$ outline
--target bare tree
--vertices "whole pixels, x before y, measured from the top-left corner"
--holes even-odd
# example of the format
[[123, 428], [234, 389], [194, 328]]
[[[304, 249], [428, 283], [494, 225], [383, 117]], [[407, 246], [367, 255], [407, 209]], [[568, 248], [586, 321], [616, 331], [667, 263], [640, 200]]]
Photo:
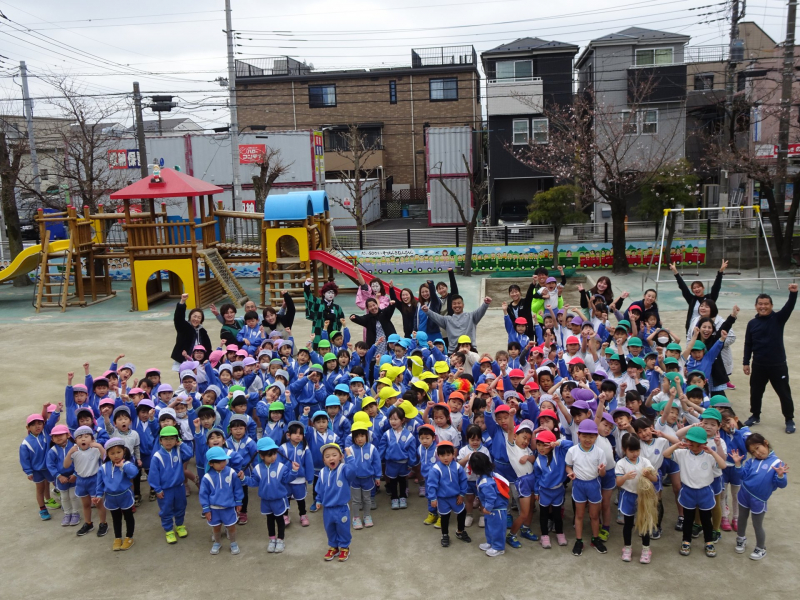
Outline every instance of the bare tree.
[[[352, 162], [354, 168], [346, 173], [340, 172], [339, 179], [347, 188], [350, 198], [331, 197], [332, 202], [347, 211], [354, 220], [359, 231], [364, 230], [366, 225], [365, 220], [368, 211], [374, 203], [380, 201], [379, 194], [364, 204], [365, 198], [370, 195], [373, 190], [380, 188], [380, 182], [377, 178], [377, 169], [365, 166], [370, 157], [374, 155], [379, 148], [377, 141], [370, 141], [367, 135], [360, 133], [357, 125], [350, 125], [347, 132], [339, 133], [342, 137], [343, 147], [335, 149], [338, 155]], [[369, 179], [377, 179], [370, 183]], [[348, 203], [351, 197], [353, 202]]]
[[[0, 120], [0, 189], [3, 218], [6, 228], [10, 254], [12, 260], [21, 253], [23, 249], [16, 196], [16, 185], [22, 166], [21, 158], [27, 149], [27, 143], [24, 132], [21, 132], [14, 127], [7, 127], [5, 120]], [[32, 284], [26, 272], [13, 279], [13, 287], [24, 287]]]
[[[464, 269], [463, 275], [471, 277], [471, 269], [472, 253], [475, 231], [483, 210], [488, 202], [488, 184], [473, 173], [468, 160], [462, 153], [462, 157], [469, 183], [470, 197], [465, 198], [459, 198], [458, 194], [446, 184], [447, 178], [440, 177], [436, 179], [456, 205], [461, 221], [466, 230], [466, 239]], [[433, 167], [437, 169], [441, 177], [442, 164], [439, 163]], [[467, 215], [470, 208], [470, 198], [472, 199], [472, 215]]]
[[[659, 118], [655, 133], [642, 117], [649, 111], [646, 101], [652, 91], [654, 82], [650, 79], [637, 85], [629, 102], [622, 107], [596, 101], [591, 88], [579, 93], [571, 106], [550, 105], [542, 109], [549, 122], [549, 135], [547, 143], [534, 141], [519, 151], [508, 145], [508, 150], [530, 168], [551, 174], [558, 184], [576, 184], [583, 190], [580, 209], [585, 210], [594, 202], [606, 203], [611, 207], [613, 238], [613, 272], [621, 274], [631, 272], [627, 261], [625, 231], [628, 200], [652, 182], [655, 175], [664, 164], [679, 158], [682, 147], [682, 123], [685, 119], [683, 108], [674, 110], [678, 113], [672, 120]], [[528, 98], [519, 97], [524, 102], [534, 105]]]
[[276, 150], [266, 145], [264, 152], [260, 154], [254, 164], [259, 168], [258, 172], [252, 176], [252, 180], [255, 194], [255, 212], [259, 213], [263, 212], [265, 201], [273, 185], [278, 178], [288, 173], [293, 163], [285, 164], [282, 159], [280, 150]]
[[[69, 79], [62, 77], [50, 77], [45, 80], [56, 89], [56, 95], [50, 102], [60, 118], [70, 120], [70, 127], [54, 126], [44, 135], [58, 146], [64, 158], [55, 162], [55, 176], [62, 184], [67, 186], [71, 199], [69, 203], [78, 206], [88, 206], [91, 212], [95, 212], [109, 193], [119, 188], [127, 176], [127, 170], [122, 175], [109, 164], [109, 151], [117, 149], [117, 139], [110, 130], [117, 121], [119, 113], [125, 108], [121, 101], [107, 103], [88, 97]], [[65, 211], [67, 203], [64, 198], [36, 191], [32, 181], [19, 180], [20, 185], [26, 192], [36, 196], [43, 206]]]

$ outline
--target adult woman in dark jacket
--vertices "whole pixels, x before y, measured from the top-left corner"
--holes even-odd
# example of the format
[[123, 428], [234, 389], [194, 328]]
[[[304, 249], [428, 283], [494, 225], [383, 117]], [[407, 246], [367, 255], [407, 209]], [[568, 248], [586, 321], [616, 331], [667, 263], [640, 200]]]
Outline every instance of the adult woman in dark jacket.
[[[376, 345], [377, 339], [381, 337], [386, 338], [390, 335], [396, 333], [395, 328], [391, 320], [395, 309], [395, 305], [391, 304], [384, 309], [380, 309], [378, 303], [373, 297], [366, 300], [366, 314], [360, 315], [350, 314], [351, 321], [364, 327], [366, 331], [366, 342], [368, 346]], [[385, 347], [385, 339], [379, 346]], [[378, 353], [383, 353], [379, 347]]]
[[389, 294], [392, 301], [394, 301], [394, 305], [401, 313], [403, 323], [404, 337], [410, 339], [413, 332], [419, 328], [418, 319], [418, 310], [417, 301], [409, 288], [405, 288], [401, 290], [401, 297], [397, 298], [393, 285], [393, 281], [390, 281], [389, 288]]
[[261, 323], [267, 336], [273, 331], [280, 331], [282, 339], [288, 339], [291, 334], [285, 330], [292, 328], [295, 316], [296, 310], [293, 300], [287, 290], [283, 290], [283, 295], [284, 306], [281, 314], [272, 307], [266, 307], [262, 312], [263, 319]]
[[207, 357], [213, 349], [209, 337], [202, 325], [204, 321], [204, 312], [198, 308], [191, 309], [187, 322], [186, 317], [186, 300], [189, 294], [183, 294], [175, 309], [174, 318], [174, 324], [176, 332], [176, 342], [170, 357], [178, 364], [186, 360], [184, 353], [191, 355], [194, 346], [199, 344], [205, 348]]
[[594, 296], [598, 295], [602, 296], [606, 305], [611, 309], [612, 304], [619, 311], [622, 307], [624, 299], [628, 297], [627, 294], [620, 295], [615, 301], [610, 278], [606, 276], [600, 276], [594, 286], [587, 291], [583, 286], [579, 284], [578, 289], [580, 293], [580, 307], [584, 309], [589, 309], [589, 299]]
[[[710, 350], [720, 338], [722, 331], [728, 332], [733, 326], [738, 316], [739, 310], [739, 306], [734, 306], [731, 313], [718, 329], [715, 324], [715, 320], [709, 317], [704, 317], [699, 320], [695, 329], [698, 330], [696, 339], [704, 343], [706, 347], [706, 351]], [[709, 389], [710, 395], [724, 395], [729, 378], [721, 354], [716, 357], [713, 363], [710, 372], [710, 376]], [[690, 341], [687, 345], [687, 348], [691, 348], [694, 342]]]
[[661, 328], [662, 326], [658, 310], [657, 299], [657, 292], [653, 289], [646, 290], [642, 300], [632, 303], [628, 308], [624, 314], [624, 318], [630, 321], [630, 316], [629, 312], [632, 306], [639, 305], [642, 316], [646, 313], [654, 313], [657, 318], [657, 322], [656, 327]]

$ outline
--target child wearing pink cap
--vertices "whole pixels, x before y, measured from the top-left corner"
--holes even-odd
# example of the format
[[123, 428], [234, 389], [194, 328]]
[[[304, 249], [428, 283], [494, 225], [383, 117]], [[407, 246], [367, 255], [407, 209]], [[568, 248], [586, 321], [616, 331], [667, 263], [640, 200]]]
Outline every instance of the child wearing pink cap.
[[74, 444], [70, 438], [70, 433], [67, 425], [58, 425], [54, 426], [50, 434], [51, 444], [46, 456], [47, 469], [53, 478], [55, 487], [60, 493], [61, 504], [64, 514], [61, 524], [63, 526], [74, 526], [80, 524], [80, 517], [79, 513], [80, 503], [75, 493], [76, 485], [76, 478], [73, 467], [64, 468], [63, 464], [67, 453]]
[[[42, 414], [30, 414], [26, 420], [26, 429], [28, 433], [20, 445], [19, 456], [21, 466], [28, 479], [35, 483], [35, 494], [41, 520], [46, 521], [52, 518], [47, 508], [57, 509], [61, 504], [50, 498], [49, 483], [53, 478], [46, 466], [46, 455], [50, 442], [50, 433], [57, 423], [60, 416], [60, 412], [63, 407], [60, 403], [46, 421]], [[42, 408], [43, 415], [47, 413], [47, 403]]]

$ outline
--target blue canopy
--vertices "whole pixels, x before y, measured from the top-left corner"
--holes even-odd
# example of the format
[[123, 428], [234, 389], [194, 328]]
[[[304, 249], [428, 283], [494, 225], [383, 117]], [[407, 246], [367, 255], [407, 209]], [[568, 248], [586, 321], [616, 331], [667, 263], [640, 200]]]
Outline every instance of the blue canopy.
[[315, 214], [314, 206], [311, 195], [307, 192], [296, 192], [292, 193], [279, 195], [270, 195], [266, 198], [264, 208], [264, 220], [301, 221]]

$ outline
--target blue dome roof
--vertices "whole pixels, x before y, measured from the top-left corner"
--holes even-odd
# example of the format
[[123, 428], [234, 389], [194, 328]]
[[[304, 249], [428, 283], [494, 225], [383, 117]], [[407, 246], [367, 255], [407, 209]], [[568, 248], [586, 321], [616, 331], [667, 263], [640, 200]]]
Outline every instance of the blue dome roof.
[[306, 192], [294, 192], [294, 193], [279, 195], [270, 195], [266, 198], [264, 208], [264, 220], [301, 221], [315, 214], [314, 206], [311, 195]]

